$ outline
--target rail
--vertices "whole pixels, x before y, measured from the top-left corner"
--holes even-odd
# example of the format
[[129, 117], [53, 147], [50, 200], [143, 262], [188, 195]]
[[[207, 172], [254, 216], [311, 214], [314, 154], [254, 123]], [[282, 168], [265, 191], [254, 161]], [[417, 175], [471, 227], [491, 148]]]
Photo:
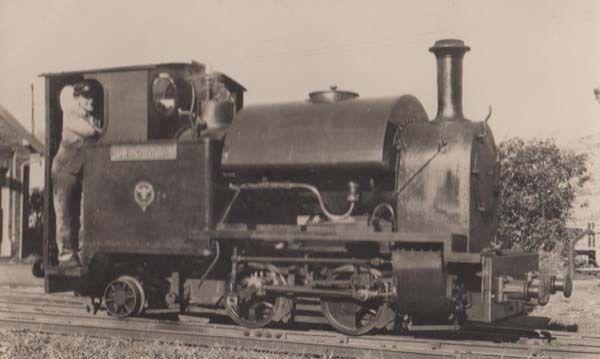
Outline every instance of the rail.
[[[536, 334], [531, 330], [515, 334], [515, 329], [509, 328], [490, 332], [487, 339], [473, 340], [474, 335], [485, 337], [485, 328], [473, 327], [455, 338], [445, 337], [424, 338], [408, 336], [374, 335], [355, 337], [319, 330], [301, 331], [297, 330], [267, 329], [252, 330], [236, 326], [221, 324], [209, 324], [205, 319], [189, 316], [180, 316], [180, 323], [148, 318], [132, 318], [117, 320], [104, 315], [93, 316], [85, 311], [81, 299], [43, 295], [12, 293], [0, 294], [0, 325], [5, 328], [72, 335], [79, 335], [84, 332], [89, 336], [110, 337], [119, 336], [138, 340], [159, 339], [165, 342], [177, 342], [198, 346], [220, 346], [230, 348], [243, 348], [251, 350], [268, 350], [275, 353], [309, 356], [360, 358], [367, 356], [382, 358], [516, 358], [520, 359], [536, 357], [551, 358], [600, 358], [600, 337], [588, 336], [567, 333], [547, 332]], [[512, 342], [500, 342], [500, 338], [506, 339], [512, 335]]]

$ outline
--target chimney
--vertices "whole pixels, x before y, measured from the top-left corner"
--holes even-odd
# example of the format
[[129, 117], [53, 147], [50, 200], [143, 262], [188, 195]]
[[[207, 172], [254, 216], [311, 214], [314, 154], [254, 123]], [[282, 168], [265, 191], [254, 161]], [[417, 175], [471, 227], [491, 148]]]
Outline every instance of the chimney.
[[462, 108], [462, 61], [464, 54], [471, 49], [461, 40], [453, 39], [443, 39], [436, 42], [429, 50], [435, 54], [437, 62], [438, 107], [437, 117], [433, 121], [454, 120], [460, 120], [464, 119]]

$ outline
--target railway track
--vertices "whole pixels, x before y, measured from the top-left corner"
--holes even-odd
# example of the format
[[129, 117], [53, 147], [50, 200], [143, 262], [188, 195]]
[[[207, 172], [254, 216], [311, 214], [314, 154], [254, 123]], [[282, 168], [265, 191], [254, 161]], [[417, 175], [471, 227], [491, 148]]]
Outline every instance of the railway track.
[[119, 320], [109, 317], [103, 312], [93, 315], [84, 299], [66, 295], [46, 295], [39, 293], [12, 291], [4, 291], [0, 296], [0, 326], [7, 328], [56, 333], [108, 337], [117, 336], [143, 340], [152, 339], [207, 347], [217, 346], [312, 356], [350, 358], [369, 355], [380, 358], [593, 358], [600, 358], [600, 337], [579, 335], [574, 333], [507, 328], [471, 327], [464, 331], [444, 335], [408, 336], [374, 335], [370, 336], [352, 337], [332, 332], [313, 329], [308, 330], [270, 329], [252, 330], [232, 325], [210, 323], [208, 319], [189, 315], [168, 318], [167, 314]]

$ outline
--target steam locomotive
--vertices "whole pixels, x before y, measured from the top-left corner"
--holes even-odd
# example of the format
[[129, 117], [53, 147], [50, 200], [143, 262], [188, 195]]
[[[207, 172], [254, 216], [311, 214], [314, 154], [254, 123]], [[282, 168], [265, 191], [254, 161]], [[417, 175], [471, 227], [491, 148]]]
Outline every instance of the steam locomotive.
[[[489, 323], [524, 313], [533, 300], [544, 306], [553, 292], [561, 291], [568, 298], [572, 289], [571, 275], [545, 276], [538, 273], [538, 254], [506, 251], [496, 238], [499, 170], [498, 152], [488, 123], [465, 120], [462, 109], [462, 58], [469, 49], [461, 40], [446, 39], [430, 48], [437, 60], [438, 112], [430, 121], [420, 101], [412, 95], [385, 98], [361, 99], [357, 93], [333, 88], [309, 93], [309, 100], [243, 107], [244, 87], [223, 73], [207, 72], [202, 63], [175, 63], [46, 74], [46, 181], [44, 266], [47, 292], [74, 289], [118, 319], [156, 310], [225, 314], [240, 325], [257, 329], [277, 322], [288, 323], [310, 319], [305, 308], [312, 306], [334, 329], [354, 336], [381, 329], [455, 328], [466, 320]], [[62, 87], [84, 80], [96, 85], [103, 136], [85, 149], [83, 219], [85, 243], [81, 255], [83, 267], [67, 269], [57, 266], [50, 166], [60, 141], [62, 114], [57, 99]]]

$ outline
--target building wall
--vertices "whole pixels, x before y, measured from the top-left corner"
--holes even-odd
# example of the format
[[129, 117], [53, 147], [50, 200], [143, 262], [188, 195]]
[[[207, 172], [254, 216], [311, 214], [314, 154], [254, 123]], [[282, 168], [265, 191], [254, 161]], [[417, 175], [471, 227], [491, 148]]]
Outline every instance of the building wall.
[[1, 197], [0, 204], [3, 212], [2, 225], [2, 234], [0, 246], [0, 256], [7, 257], [20, 258], [21, 254], [21, 239], [22, 220], [23, 193], [22, 174], [23, 164], [28, 163], [30, 158], [30, 151], [25, 147], [16, 147], [7, 175], [7, 180], [1, 190]]
[[11, 191], [14, 203], [13, 222], [13, 229], [11, 239], [14, 244], [15, 244], [14, 249], [11, 254], [12, 257], [17, 257], [21, 258], [21, 248], [22, 230], [23, 220], [27, 220], [27, 218], [24, 219], [22, 215], [23, 203], [23, 192], [30, 190], [27, 188], [23, 188], [22, 177], [23, 179], [23, 165], [29, 162], [30, 152], [24, 148], [20, 148], [15, 152], [14, 163], [14, 178], [19, 186], [19, 189]]
[[1, 231], [0, 252], [0, 256], [5, 257], [10, 257], [12, 252], [12, 242], [9, 235], [10, 217], [9, 215], [10, 211], [10, 190], [6, 187], [2, 187], [0, 190], [0, 207], [2, 210]]

